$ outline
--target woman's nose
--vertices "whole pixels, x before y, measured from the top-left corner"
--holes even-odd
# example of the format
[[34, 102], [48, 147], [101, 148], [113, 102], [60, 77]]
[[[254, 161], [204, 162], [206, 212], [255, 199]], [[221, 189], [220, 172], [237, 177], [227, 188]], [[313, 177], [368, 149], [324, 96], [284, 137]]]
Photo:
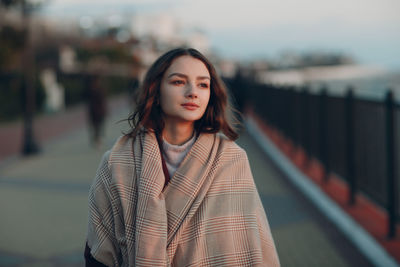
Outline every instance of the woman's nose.
[[185, 96], [189, 98], [196, 98], [198, 97], [196, 89], [196, 87], [190, 83], [188, 83], [187, 86], [186, 94]]

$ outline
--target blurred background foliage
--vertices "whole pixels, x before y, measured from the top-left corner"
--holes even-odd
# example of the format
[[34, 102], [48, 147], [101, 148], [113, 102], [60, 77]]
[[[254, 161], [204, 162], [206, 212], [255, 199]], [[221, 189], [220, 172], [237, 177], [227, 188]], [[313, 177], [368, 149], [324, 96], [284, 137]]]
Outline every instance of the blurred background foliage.
[[8, 25], [0, 28], [0, 69], [4, 69], [7, 67], [12, 67], [13, 63], [21, 50], [23, 49], [26, 37], [26, 32], [22, 29], [16, 29]]
[[[40, 9], [41, 4], [39, 1], [29, 2], [22, 0], [0, 0], [0, 15], [17, 14], [17, 20], [13, 19], [9, 21], [4, 17], [0, 19], [0, 122], [11, 121], [22, 118], [26, 103], [26, 71], [33, 75], [35, 102], [35, 113], [45, 113], [45, 104], [46, 94], [41, 77], [41, 72], [46, 69], [50, 69], [55, 72], [56, 82], [62, 86], [64, 93], [63, 100], [66, 108], [84, 102], [88, 83], [88, 77], [94, 75], [100, 75], [102, 83], [107, 89], [107, 96], [129, 92], [133, 81], [137, 79], [135, 71], [131, 72], [136, 66], [140, 66], [140, 61], [131, 54], [130, 47], [137, 42], [133, 37], [128, 43], [120, 43], [115, 40], [116, 29], [109, 29], [94, 37], [80, 36], [75, 36], [68, 33], [53, 32], [44, 28], [39, 27], [33, 18], [36, 10]], [[63, 69], [61, 60], [63, 49], [67, 46], [73, 53], [74, 67], [67, 70]], [[28, 48], [33, 55], [33, 69], [27, 70], [25, 55]], [[116, 71], [112, 72], [116, 67], [123, 70], [122, 75]], [[34, 41], [29, 41], [30, 37]]]

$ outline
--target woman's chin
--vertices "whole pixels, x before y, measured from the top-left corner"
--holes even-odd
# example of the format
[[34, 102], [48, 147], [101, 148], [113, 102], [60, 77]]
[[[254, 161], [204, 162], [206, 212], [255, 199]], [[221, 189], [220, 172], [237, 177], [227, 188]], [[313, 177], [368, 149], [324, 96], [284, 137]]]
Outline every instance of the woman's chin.
[[170, 123], [193, 123], [198, 120], [201, 119], [201, 116], [197, 114], [181, 114], [180, 116], [168, 117], [170, 118], [166, 117], [164, 119], [166, 123], [172, 122]]

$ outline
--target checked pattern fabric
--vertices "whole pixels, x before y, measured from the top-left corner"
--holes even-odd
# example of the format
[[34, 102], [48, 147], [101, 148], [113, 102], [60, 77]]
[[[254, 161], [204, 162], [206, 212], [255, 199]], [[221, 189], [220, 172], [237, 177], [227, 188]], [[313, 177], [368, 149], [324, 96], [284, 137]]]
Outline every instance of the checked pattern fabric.
[[133, 142], [130, 137], [121, 137], [109, 152], [105, 153], [98, 169], [89, 193], [89, 219], [87, 241], [94, 258], [108, 266], [269, 266], [279, 266], [279, 261], [264, 209], [255, 186], [246, 153], [235, 143], [217, 134], [200, 134], [193, 146], [168, 184], [164, 187], [165, 180], [162, 168], [160, 150], [154, 133], [141, 131]]

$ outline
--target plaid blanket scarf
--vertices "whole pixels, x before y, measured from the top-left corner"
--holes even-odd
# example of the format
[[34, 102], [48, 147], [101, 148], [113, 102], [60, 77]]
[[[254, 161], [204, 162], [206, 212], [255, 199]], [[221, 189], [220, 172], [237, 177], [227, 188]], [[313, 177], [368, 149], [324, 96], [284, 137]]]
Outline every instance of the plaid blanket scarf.
[[279, 261], [264, 210], [254, 183], [245, 151], [233, 142], [217, 134], [201, 134], [198, 138], [169, 183], [164, 187], [164, 177], [160, 152], [157, 140], [153, 133], [141, 132], [132, 145], [132, 138], [122, 137], [117, 141], [113, 148], [104, 155], [89, 193], [89, 218], [87, 242], [95, 259], [109, 266], [279, 266]]

